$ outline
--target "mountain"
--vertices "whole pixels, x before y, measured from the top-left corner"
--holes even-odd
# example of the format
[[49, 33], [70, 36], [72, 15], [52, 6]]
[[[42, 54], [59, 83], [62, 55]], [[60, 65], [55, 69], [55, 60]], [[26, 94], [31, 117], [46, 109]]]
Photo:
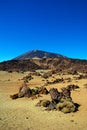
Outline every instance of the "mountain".
[[41, 58], [39, 59], [48, 58], [52, 58], [65, 57], [62, 55], [49, 52], [47, 52], [39, 50], [33, 50], [31, 51], [30, 51], [19, 56], [13, 59], [14, 60], [21, 60], [32, 59], [30, 58], [35, 59]]
[[0, 70], [7, 71], [18, 71], [16, 72], [24, 71], [22, 72], [29, 71], [34, 71], [38, 69], [45, 69], [56, 70], [56, 72], [61, 72], [59, 71], [66, 72], [70, 71], [70, 73], [78, 71], [79, 72], [87, 73], [87, 60], [73, 59], [69, 58], [59, 54], [52, 53], [39, 50], [33, 50], [31, 51], [30, 51], [9, 61], [1, 62], [0, 65]]

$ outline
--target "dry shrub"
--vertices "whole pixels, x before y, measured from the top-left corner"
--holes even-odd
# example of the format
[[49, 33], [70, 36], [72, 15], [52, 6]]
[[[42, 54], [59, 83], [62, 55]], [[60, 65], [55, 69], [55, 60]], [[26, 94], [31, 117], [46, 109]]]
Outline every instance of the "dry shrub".
[[68, 107], [63, 107], [63, 109], [61, 111], [64, 113], [70, 113], [70, 109], [66, 108]]
[[59, 103], [56, 105], [56, 109], [60, 111], [61, 111], [64, 106], [64, 104], [63, 103]]
[[73, 101], [70, 101], [70, 99], [68, 100], [69, 99], [65, 100], [67, 99], [63, 99], [60, 101], [61, 102], [56, 105], [56, 109], [63, 112], [64, 113], [70, 113], [75, 111], [76, 109], [75, 105], [74, 105]]
[[48, 100], [42, 100], [41, 105], [41, 106], [46, 107], [50, 104], [50, 101]]
[[38, 90], [36, 89], [31, 89], [32, 96], [33, 95], [34, 95], [38, 94]]
[[60, 102], [62, 103], [66, 101], [68, 101], [73, 102], [71, 97], [69, 98], [61, 98]]
[[45, 99], [44, 100], [40, 100], [37, 104], [37, 106], [39, 106], [48, 107], [50, 103], [50, 101]]

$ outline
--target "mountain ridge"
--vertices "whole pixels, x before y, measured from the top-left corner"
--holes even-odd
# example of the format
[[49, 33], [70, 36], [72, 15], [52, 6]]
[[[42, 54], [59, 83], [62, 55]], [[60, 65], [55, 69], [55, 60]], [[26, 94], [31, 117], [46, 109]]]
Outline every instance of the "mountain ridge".
[[11, 60], [23, 60], [27, 59], [40, 58], [40, 59], [47, 58], [53, 58], [66, 57], [64, 56], [63, 55], [51, 52], [44, 51], [36, 49], [37, 50], [32, 50], [25, 53], [21, 55], [20, 55], [17, 57]]
[[71, 71], [71, 72], [75, 71], [86, 73], [87, 73], [87, 60], [75, 59], [66, 57], [62, 55], [48, 52], [37, 50], [32, 50], [34, 51], [30, 51], [11, 60], [3, 62], [0, 63], [0, 70], [7, 71], [18, 71], [16, 72], [25, 71], [23, 72], [28, 71], [34, 71], [38, 69], [47, 69], [61, 71], [59, 70], [64, 71], [68, 71], [66, 72]]

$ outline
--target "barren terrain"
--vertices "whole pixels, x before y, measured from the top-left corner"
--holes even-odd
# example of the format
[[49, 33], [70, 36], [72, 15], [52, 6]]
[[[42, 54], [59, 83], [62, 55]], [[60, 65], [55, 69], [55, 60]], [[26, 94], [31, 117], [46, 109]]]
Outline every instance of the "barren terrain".
[[[24, 80], [20, 80], [29, 73], [31, 72], [19, 73], [15, 72], [11, 73], [9, 73], [5, 71], [0, 71], [0, 130], [87, 130], [87, 101], [87, 78], [79, 79], [77, 79], [75, 78], [79, 76], [77, 75], [59, 74], [55, 74], [47, 79], [50, 80], [48, 81], [52, 81], [57, 78], [63, 78], [64, 80], [64, 82], [52, 84], [45, 85], [48, 90], [51, 88], [56, 88], [60, 91], [61, 88], [63, 87], [67, 87], [67, 85], [72, 84], [78, 85], [80, 88], [73, 91], [72, 92], [72, 100], [80, 105], [77, 112], [65, 114], [59, 111], [54, 111], [56, 110], [50, 111], [46, 111], [45, 108], [41, 107], [37, 107], [35, 106], [40, 99], [48, 99], [50, 98], [49, 94], [47, 95], [42, 95], [42, 97], [38, 97], [38, 98], [33, 100], [30, 98], [19, 98], [15, 100], [12, 100], [10, 97], [11, 94], [13, 94], [17, 93], [20, 86], [22, 85], [23, 81]], [[37, 86], [42, 86], [45, 84], [46, 80], [45, 78], [44, 80], [41, 76], [37, 76], [33, 75], [33, 79], [28, 82], [28, 86], [32, 88], [36, 87]], [[67, 80], [67, 78], [71, 78], [73, 80], [69, 81]]]

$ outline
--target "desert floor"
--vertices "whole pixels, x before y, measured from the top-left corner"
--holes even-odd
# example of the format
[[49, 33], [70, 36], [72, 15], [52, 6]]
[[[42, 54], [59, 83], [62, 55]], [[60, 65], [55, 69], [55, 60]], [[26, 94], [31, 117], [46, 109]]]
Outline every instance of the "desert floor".
[[[10, 73], [2, 71], [0, 71], [0, 130], [87, 130], [87, 88], [83, 85], [87, 84], [87, 79], [76, 80], [74, 79], [75, 75], [74, 76], [70, 75], [54, 75], [54, 78], [58, 77], [62, 77], [65, 79], [69, 77], [73, 78], [72, 79], [72, 82], [67, 82], [67, 80], [64, 81], [66, 82], [54, 84], [52, 85], [48, 85], [47, 88], [48, 90], [53, 87], [56, 88], [54, 87], [58, 88], [59, 91], [61, 87], [65, 87], [70, 84], [74, 84], [79, 85], [80, 88], [76, 90], [72, 91], [72, 97], [73, 101], [79, 104], [80, 104], [79, 110], [77, 112], [73, 113], [65, 114], [59, 111], [46, 111], [44, 108], [35, 106], [40, 99], [44, 99], [49, 98], [49, 96], [43, 95], [37, 99], [32, 100], [31, 98], [21, 98], [14, 100], [13, 101], [10, 97], [10, 95], [17, 93], [20, 86], [22, 85], [23, 81], [21, 80], [24, 76], [28, 74], [29, 72], [23, 74], [14, 72], [15, 73]], [[37, 76], [32, 76], [35, 78], [29, 82], [29, 87], [34, 87], [43, 85], [45, 81], [42, 81], [42, 78]], [[52, 80], [51, 78], [48, 80]]]

